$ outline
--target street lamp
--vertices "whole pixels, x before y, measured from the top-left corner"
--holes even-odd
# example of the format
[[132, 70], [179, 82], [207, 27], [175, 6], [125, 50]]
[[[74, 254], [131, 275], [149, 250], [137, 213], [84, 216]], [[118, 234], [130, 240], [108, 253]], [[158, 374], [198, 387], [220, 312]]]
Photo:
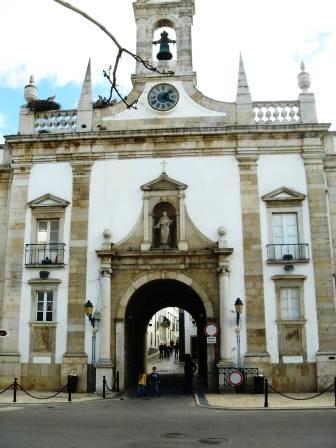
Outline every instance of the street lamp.
[[240, 298], [237, 298], [234, 305], [235, 306], [236, 316], [236, 328], [235, 328], [237, 336], [237, 367], [239, 368], [241, 367], [240, 356], [240, 324], [239, 326], [240, 320], [240, 316], [242, 312], [243, 308], [243, 303]]
[[85, 313], [94, 329], [95, 325], [96, 318], [92, 316], [93, 312], [93, 305], [89, 299], [85, 304], [84, 307]]
[[243, 308], [243, 303], [240, 298], [237, 298], [234, 305], [235, 307], [237, 318], [236, 325], [239, 326], [240, 316], [242, 312]]
[[95, 368], [94, 368], [96, 360], [95, 361], [96, 355], [96, 338], [97, 328], [95, 328], [95, 322], [101, 320], [96, 317], [93, 317], [93, 305], [89, 299], [85, 304], [84, 307], [84, 311], [90, 322], [92, 327], [92, 343], [91, 348], [92, 368], [91, 372], [92, 392], [96, 391], [95, 390], [95, 384], [94, 386], [95, 378]]

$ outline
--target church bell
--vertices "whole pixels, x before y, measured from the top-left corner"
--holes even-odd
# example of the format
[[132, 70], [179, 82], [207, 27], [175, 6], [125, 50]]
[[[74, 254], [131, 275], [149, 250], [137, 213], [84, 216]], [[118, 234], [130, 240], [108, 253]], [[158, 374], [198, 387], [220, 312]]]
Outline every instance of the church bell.
[[169, 44], [167, 43], [161, 43], [159, 52], [157, 54], [157, 59], [160, 60], [171, 60], [173, 57], [172, 53], [170, 51]]
[[168, 37], [168, 33], [165, 31], [161, 32], [161, 36], [160, 40], [152, 42], [154, 43], [152, 44], [160, 44], [160, 48], [158, 53], [157, 54], [157, 59], [160, 60], [171, 60], [173, 57], [172, 53], [170, 52], [169, 43], [176, 43], [176, 41], [172, 40]]

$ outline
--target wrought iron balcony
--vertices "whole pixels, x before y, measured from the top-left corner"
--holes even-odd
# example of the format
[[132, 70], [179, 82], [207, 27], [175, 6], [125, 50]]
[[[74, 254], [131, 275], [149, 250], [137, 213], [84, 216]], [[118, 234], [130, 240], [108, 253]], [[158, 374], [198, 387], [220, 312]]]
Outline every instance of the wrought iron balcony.
[[64, 265], [64, 259], [65, 243], [47, 243], [43, 244], [26, 244], [25, 253], [25, 266], [36, 266], [44, 265], [51, 266]]
[[305, 262], [309, 262], [309, 245], [305, 243], [303, 244], [267, 244], [267, 263], [280, 263]]

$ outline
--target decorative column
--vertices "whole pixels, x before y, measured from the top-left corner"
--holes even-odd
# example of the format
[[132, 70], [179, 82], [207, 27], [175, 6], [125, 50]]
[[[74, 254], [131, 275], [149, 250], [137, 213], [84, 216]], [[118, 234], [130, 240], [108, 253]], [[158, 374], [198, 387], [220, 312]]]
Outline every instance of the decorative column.
[[[309, 208], [312, 245], [312, 254], [314, 269], [317, 315], [319, 339], [319, 350], [317, 354], [317, 377], [318, 387], [321, 389], [328, 385], [336, 374], [336, 317], [334, 293], [334, 286], [331, 231], [329, 219], [335, 216], [335, 206], [331, 201], [329, 212], [326, 191], [326, 186], [323, 157], [323, 153], [317, 154], [319, 139], [305, 139], [305, 145], [303, 157], [305, 166], [307, 185], [307, 196]], [[335, 178], [329, 170], [326, 171], [331, 195], [335, 194]]]
[[[8, 224], [6, 250], [6, 257], [4, 261], [4, 285], [3, 294], [1, 327], [8, 331], [6, 338], [0, 338], [0, 384], [4, 385], [12, 383], [14, 377], [20, 378], [19, 328], [22, 281], [22, 272], [24, 264], [24, 236], [26, 224], [27, 199], [31, 165], [21, 165], [13, 167], [9, 199]], [[9, 181], [8, 173], [4, 177], [1, 173], [1, 179], [5, 179], [5, 182]], [[8, 186], [6, 185], [3, 192], [8, 193]]]
[[[245, 294], [246, 314], [247, 350], [244, 363], [245, 367], [258, 367], [261, 373], [270, 375], [270, 358], [266, 348], [266, 336], [264, 302], [263, 274], [262, 255], [260, 221], [259, 198], [257, 165], [258, 155], [251, 153], [250, 148], [241, 149], [241, 153], [236, 156], [239, 163], [240, 175], [240, 186], [242, 215], [243, 237], [244, 269]], [[249, 143], [242, 141], [238, 144], [242, 146]]]
[[3, 296], [5, 276], [5, 260], [7, 239], [8, 223], [8, 199], [11, 180], [11, 176], [12, 170], [8, 167], [4, 168], [0, 168], [0, 236], [1, 234], [0, 243], [0, 323], [2, 318], [3, 308]]
[[78, 391], [86, 391], [87, 387], [87, 355], [85, 352], [85, 320], [84, 305], [86, 297], [87, 247], [90, 186], [90, 179], [92, 162], [72, 162], [73, 178], [73, 188], [69, 256], [68, 316], [67, 339], [67, 350], [63, 357], [62, 368], [61, 372], [62, 378], [62, 383], [66, 382], [67, 376], [70, 372], [78, 374], [79, 380]]
[[149, 211], [149, 196], [147, 192], [144, 193], [143, 201], [143, 205], [144, 225], [144, 240], [141, 244], [141, 251], [149, 251], [151, 247], [151, 239], [152, 235], [150, 233]]
[[188, 249], [188, 244], [186, 240], [186, 233], [185, 212], [185, 192], [183, 191], [179, 191], [178, 198], [179, 196], [179, 212], [180, 216], [179, 227], [179, 234], [178, 249], [182, 251], [187, 251]]
[[111, 283], [112, 269], [104, 267], [100, 272], [101, 276], [101, 295], [100, 312], [99, 335], [99, 351], [98, 360], [96, 364], [96, 391], [101, 393], [103, 385], [103, 377], [104, 375], [110, 389], [112, 385], [112, 372], [111, 349]]
[[232, 366], [233, 361], [232, 356], [232, 330], [233, 328], [231, 311], [232, 307], [232, 303], [230, 303], [229, 288], [229, 277], [230, 271], [228, 262], [221, 262], [218, 267], [219, 287], [220, 311], [220, 360], [218, 365], [221, 367], [228, 366]]

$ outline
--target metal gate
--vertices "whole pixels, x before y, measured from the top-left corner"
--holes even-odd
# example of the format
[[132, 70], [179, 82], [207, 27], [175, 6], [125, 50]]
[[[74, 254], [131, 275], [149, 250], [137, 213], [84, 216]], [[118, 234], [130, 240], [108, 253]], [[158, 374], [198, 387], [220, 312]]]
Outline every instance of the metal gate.
[[[217, 393], [255, 393], [256, 378], [258, 378], [258, 368], [244, 368], [228, 367], [220, 368], [216, 367], [217, 371]], [[243, 380], [241, 384], [237, 386], [232, 385], [230, 381], [230, 377], [231, 373], [236, 372], [241, 372]]]

